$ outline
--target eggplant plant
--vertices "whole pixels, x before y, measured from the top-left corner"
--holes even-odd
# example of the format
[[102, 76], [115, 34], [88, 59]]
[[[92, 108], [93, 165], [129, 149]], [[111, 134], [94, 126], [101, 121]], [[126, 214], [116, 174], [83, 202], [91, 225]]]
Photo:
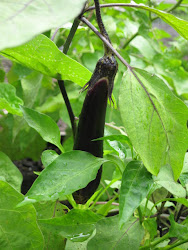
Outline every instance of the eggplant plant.
[[[187, 197], [188, 183], [188, 133], [187, 129], [188, 111], [188, 87], [187, 41], [188, 37], [187, 0], [178, 0], [173, 3], [166, 1], [126, 1], [96, 0], [92, 1], [78, 0], [68, 2], [64, 0], [52, 1], [23, 1], [19, 5], [12, 0], [7, 3], [0, 3], [0, 30], [3, 35], [0, 41], [0, 184], [0, 249], [83, 249], [184, 249], [188, 248], [188, 201]], [[34, 178], [31, 185], [26, 182], [25, 171], [30, 171]], [[167, 24], [163, 30], [158, 28], [163, 22]], [[170, 26], [175, 30], [172, 37]]]

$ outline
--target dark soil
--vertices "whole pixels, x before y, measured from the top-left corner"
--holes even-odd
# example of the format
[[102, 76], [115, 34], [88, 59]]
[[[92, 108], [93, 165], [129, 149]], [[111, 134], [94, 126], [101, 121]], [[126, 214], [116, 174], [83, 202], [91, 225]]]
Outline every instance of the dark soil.
[[[22, 160], [16, 161], [14, 161], [14, 163], [18, 168], [22, 174], [23, 176], [23, 180], [21, 188], [21, 193], [25, 195], [32, 185], [35, 180], [38, 176], [38, 175], [33, 172], [41, 172], [44, 168], [42, 163], [41, 160], [35, 161], [34, 162], [31, 158], [27, 158]], [[48, 143], [46, 150], [53, 150], [60, 154], [60, 152], [58, 148], [52, 144]]]
[[42, 163], [39, 159], [39, 161], [33, 161], [33, 160], [29, 158], [18, 161], [14, 161], [14, 163], [18, 168], [22, 174], [23, 176], [23, 180], [21, 188], [21, 192], [22, 194], [26, 194], [37, 177], [37, 176], [38, 175], [34, 174], [34, 171], [38, 172], [42, 171], [43, 168]]

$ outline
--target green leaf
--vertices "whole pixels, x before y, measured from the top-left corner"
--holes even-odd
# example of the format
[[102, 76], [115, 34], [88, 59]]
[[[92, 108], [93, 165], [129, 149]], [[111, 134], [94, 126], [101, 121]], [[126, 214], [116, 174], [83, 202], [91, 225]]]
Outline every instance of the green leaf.
[[74, 242], [81, 242], [87, 240], [92, 234], [95, 229], [95, 225], [97, 221], [99, 221], [102, 217], [88, 210], [86, 210], [72, 209], [69, 213], [61, 217], [56, 218], [39, 220], [38, 222], [40, 227], [44, 227], [49, 230], [49, 232], [55, 233], [56, 232], [66, 238]]
[[152, 176], [146, 169], [143, 164], [139, 161], [133, 161], [129, 163], [128, 163], [122, 177], [122, 182], [120, 192], [120, 201], [119, 199], [120, 207], [119, 205], [120, 211], [119, 215], [120, 223], [120, 228], [128, 220], [142, 201], [147, 195], [152, 184], [153, 183]]
[[175, 182], [173, 177], [173, 173], [171, 167], [168, 165], [161, 167], [159, 174], [158, 173], [157, 177], [153, 177], [155, 182], [160, 185], [166, 189], [171, 193], [176, 196], [181, 198], [186, 196], [186, 192], [184, 188], [183, 188], [181, 184]]
[[144, 230], [142, 226], [137, 219], [133, 217], [127, 222], [125, 228], [124, 226], [122, 230], [118, 229], [118, 216], [114, 216], [112, 217], [106, 218], [99, 221], [96, 225], [96, 234], [88, 243], [87, 250], [106, 249], [113, 250], [111, 249], [126, 250], [133, 250], [138, 249], [141, 241], [144, 235]]
[[134, 38], [132, 42], [131, 40], [131, 46], [135, 47], [136, 48], [140, 51], [142, 55], [150, 60], [152, 60], [156, 53], [152, 46], [150, 45], [149, 41], [145, 39], [145, 38], [141, 36], [137, 36], [136, 38], [135, 36], [135, 40]]
[[150, 238], [152, 242], [153, 241], [155, 236], [157, 236], [157, 225], [156, 218], [149, 218], [146, 220], [144, 220], [143, 225], [144, 223], [144, 227], [147, 233], [148, 232], [150, 234]]
[[42, 234], [37, 224], [36, 219], [36, 212], [33, 205], [28, 205], [24, 207], [15, 207], [23, 199], [23, 195], [19, 193], [6, 182], [0, 181], [0, 212], [1, 210], [0, 217], [0, 248], [4, 250], [16, 249], [41, 250], [44, 246], [44, 242]]
[[0, 151], [0, 180], [6, 181], [7, 182], [18, 191], [20, 191], [23, 178], [22, 175], [18, 169], [12, 162], [7, 155]]
[[22, 106], [21, 109], [23, 113], [24, 117], [24, 118], [30, 127], [34, 128], [41, 136], [44, 140], [53, 144], [57, 146], [62, 152], [64, 151], [60, 141], [60, 131], [56, 123], [48, 116], [40, 113], [32, 109], [27, 108]]
[[35, 71], [33, 72], [21, 80], [21, 84], [23, 92], [23, 95], [24, 105], [28, 107], [28, 108], [32, 108], [33, 107], [37, 97], [39, 90], [41, 86], [41, 82], [42, 82], [44, 76], [41, 74]]
[[163, 81], [154, 75], [152, 75], [143, 70], [135, 69], [134, 75], [128, 71], [125, 78], [124, 84], [121, 85], [120, 96], [120, 110], [123, 122], [129, 137], [132, 142], [135, 149], [137, 151], [146, 167], [152, 174], [157, 175], [161, 167], [168, 164], [172, 167], [175, 179], [177, 180], [181, 172], [183, 166], [183, 162], [188, 143], [187, 121], [188, 115], [188, 109], [185, 104], [172, 93], [164, 83]]
[[[188, 93], [188, 73], [182, 66], [182, 61], [176, 58], [174, 58], [174, 54], [171, 58], [167, 54], [166, 56], [163, 54], [158, 54], [154, 57], [153, 62], [153, 63], [156, 73], [160, 74], [162, 76], [166, 76], [167, 79], [169, 83], [172, 85], [171, 82], [169, 82], [172, 81], [173, 83], [173, 88], [175, 88], [175, 89], [179, 96], [180, 95], [187, 93]], [[170, 80], [171, 81], [168, 80], [169, 78]]]
[[77, 190], [83, 188], [91, 181], [95, 178], [98, 170], [103, 163], [107, 161], [107, 160], [95, 157], [87, 152], [75, 150], [62, 154], [56, 158], [53, 162], [44, 169], [38, 178], [37, 178], [28, 192], [25, 201], [23, 201], [23, 205], [25, 203], [40, 201], [56, 200], [63, 195], [67, 195], [71, 194]]
[[160, 10], [149, 7], [142, 4], [138, 4], [140, 5], [134, 5], [134, 7], [150, 11], [151, 12], [156, 14], [157, 15], [164, 21], [170, 25], [182, 36], [186, 39], [188, 40], [188, 22], [178, 17], [178, 18], [173, 15], [169, 13], [163, 12], [165, 11], [160, 11]]
[[180, 176], [179, 179], [182, 185], [185, 186], [187, 183], [188, 185], [188, 151], [185, 155], [185, 157], [182, 171]]
[[0, 81], [0, 109], [6, 109], [9, 113], [14, 114], [21, 116], [22, 114], [22, 112], [20, 110], [19, 105], [23, 105], [23, 101], [18, 97], [17, 97], [16, 93], [16, 89], [11, 85], [6, 83], [1, 83]]
[[[36, 210], [37, 214], [37, 219], [41, 220], [39, 219], [50, 219], [54, 217], [59, 217], [65, 214], [64, 210], [64, 205], [59, 202], [46, 202], [44, 203], [35, 203], [34, 206]], [[44, 237], [45, 244], [45, 248], [43, 249], [50, 249], [57, 250], [64, 249], [65, 239], [61, 236], [57, 230], [51, 230], [48, 226], [38, 223]]]
[[39, 203], [40, 202], [34, 203], [35, 210], [36, 208], [37, 215], [37, 219], [50, 219], [54, 217], [59, 217], [65, 214], [65, 213], [64, 209], [66, 208], [67, 210], [67, 207], [59, 202], [55, 201], [54, 202], [48, 201], [49, 202], [45, 202]]
[[[36, 161], [40, 158], [42, 152], [46, 147], [46, 143], [37, 132], [26, 124], [27, 126], [26, 128], [22, 128], [20, 131], [19, 128], [23, 124], [20, 124], [20, 117], [9, 114], [9, 115], [0, 120], [0, 125], [1, 129], [0, 134], [0, 150], [7, 154], [11, 159], [12, 160], [18, 160], [26, 158], [30, 158]], [[14, 130], [15, 130], [19, 130], [19, 132], [14, 138]]]
[[34, 1], [30, 1], [24, 0], [19, 4], [15, 4], [15, 0], [10, 0], [9, 2], [3, 1], [0, 2], [0, 22], [1, 24], [0, 29], [0, 33], [5, 35], [1, 36], [0, 45], [0, 50], [10, 47], [14, 47], [26, 42], [31, 39], [38, 34], [42, 33], [51, 29], [54, 28], [60, 27], [73, 19], [78, 16], [82, 9], [85, 2], [85, 0], [76, 0], [69, 2], [65, 0], [58, 0], [54, 2], [53, 0], [43, 1], [38, 0]]
[[74, 82], [81, 86], [84, 86], [86, 82], [90, 79], [92, 73], [83, 66], [74, 60], [62, 53], [57, 47], [50, 39], [43, 35], [39, 35], [32, 40], [25, 44], [15, 48], [10, 49], [6, 49], [0, 52], [2, 55], [27, 67], [31, 68], [44, 74], [58, 79], [69, 80]]
[[59, 155], [53, 150], [47, 150], [43, 151], [41, 158], [42, 163], [44, 166], [45, 167], [46, 167], [52, 163]]
[[174, 217], [172, 214], [169, 217], [169, 218], [171, 225], [170, 229], [169, 230], [169, 237], [177, 237], [178, 239], [185, 240], [183, 239], [188, 238], [188, 229], [187, 225], [182, 225], [178, 223], [175, 222]]

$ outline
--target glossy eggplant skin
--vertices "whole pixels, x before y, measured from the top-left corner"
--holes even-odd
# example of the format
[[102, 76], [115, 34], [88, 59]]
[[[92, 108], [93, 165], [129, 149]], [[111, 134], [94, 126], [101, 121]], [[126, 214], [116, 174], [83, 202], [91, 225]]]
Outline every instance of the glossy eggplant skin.
[[[80, 150], [88, 152], [92, 154], [97, 157], [103, 157], [103, 140], [95, 141], [91, 140], [104, 136], [104, 130], [106, 110], [109, 91], [109, 82], [107, 78], [103, 78], [94, 83], [95, 84], [88, 89], [80, 116], [74, 145], [74, 150]], [[96, 190], [100, 182], [102, 170], [102, 165], [97, 174], [96, 178], [92, 181], [84, 188], [75, 192], [73, 196], [76, 202], [82, 204], [86, 202], [92, 195]]]

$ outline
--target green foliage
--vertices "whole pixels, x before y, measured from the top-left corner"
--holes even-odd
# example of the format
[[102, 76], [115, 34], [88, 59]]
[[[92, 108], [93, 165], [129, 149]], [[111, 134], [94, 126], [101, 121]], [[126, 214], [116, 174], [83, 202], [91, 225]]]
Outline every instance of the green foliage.
[[120, 226], [121, 226], [127, 222], [127, 221], [131, 216], [135, 210], [140, 204], [142, 201], [147, 195], [153, 183], [151, 174], [147, 171], [141, 162], [137, 161], [132, 161], [127, 165], [122, 177], [122, 183], [120, 191], [120, 216]]
[[[82, 86], [88, 81], [91, 75], [90, 71], [74, 60], [62, 53], [50, 39], [43, 35], [39, 35], [27, 43], [23, 45], [10, 49], [6, 49], [0, 52], [2, 55], [8, 58], [24, 65], [25, 66], [38, 71], [46, 75], [59, 79], [70, 80]], [[37, 46], [37, 51], [36, 49]]]
[[73, 209], [68, 213], [68, 214], [61, 217], [43, 220], [39, 220], [39, 226], [43, 228], [45, 227], [50, 233], [55, 231], [60, 235], [74, 242], [82, 242], [88, 239], [92, 234], [95, 229], [95, 223], [101, 219], [101, 216], [98, 215], [90, 211], [85, 210]]
[[43, 162], [44, 167], [46, 167], [52, 163], [58, 156], [58, 155], [55, 151], [51, 150], [47, 150], [43, 151], [41, 158], [42, 164]]
[[0, 151], [0, 180], [6, 181], [8, 183], [18, 191], [22, 190], [21, 189], [21, 185], [23, 178], [21, 173], [20, 172], [12, 162], [7, 155]]
[[2, 249], [20, 249], [20, 246], [29, 249], [36, 249], [40, 250], [43, 249], [44, 243], [43, 236], [37, 224], [36, 219], [36, 212], [33, 205], [29, 205], [22, 207], [16, 207], [19, 202], [23, 199], [23, 195], [19, 193], [6, 182], [0, 181], [0, 189], [1, 197], [0, 208], [1, 212], [0, 217], [0, 245]]
[[22, 114], [20, 110], [19, 105], [23, 105], [23, 101], [18, 97], [16, 95], [16, 90], [12, 85], [4, 83], [0, 83], [0, 107], [1, 109], [5, 109], [10, 113], [14, 114], [19, 115], [21, 116]]
[[[11, 0], [7, 4], [4, 0], [0, 4], [1, 15], [0, 16], [1, 27], [0, 32], [5, 34], [2, 38], [0, 42], [0, 50], [10, 47], [15, 47], [21, 44], [26, 42], [31, 39], [38, 34], [39, 34], [50, 29], [58, 27], [70, 21], [78, 15], [82, 9], [85, 2], [85, 0], [74, 0], [74, 9], [71, 4], [66, 4], [66, 0], [59, 0], [55, 2], [51, 0], [47, 2], [33, 1], [28, 2], [24, 0], [21, 4], [15, 5], [15, 2]], [[18, 29], [15, 27], [21, 27]]]
[[169, 13], [165, 13], [165, 12], [152, 8], [150, 8], [147, 6], [146, 6], [140, 5], [142, 6], [138, 6], [138, 8], [144, 9], [156, 14], [163, 20], [170, 25], [183, 37], [188, 40], [188, 22], [179, 18], [177, 18], [173, 15]]
[[[128, 71], [125, 77], [125, 79], [121, 87], [120, 100], [120, 109], [125, 128], [136, 150], [139, 154], [145, 165], [150, 172], [155, 175], [158, 174], [160, 168], [168, 163], [172, 167], [174, 174], [174, 178], [177, 180], [182, 170], [185, 153], [187, 149], [188, 140], [187, 125], [188, 109], [184, 103], [173, 94], [163, 82], [163, 81], [155, 76], [144, 71], [136, 69], [135, 71], [135, 75], [133, 75]], [[133, 110], [132, 114], [129, 110]], [[173, 122], [175, 119], [176, 123]]]
[[63, 152], [64, 152], [63, 148], [60, 142], [60, 133], [59, 129], [57, 125], [53, 120], [53, 119], [46, 115], [40, 113], [36, 111], [25, 107], [21, 107], [24, 117], [24, 118], [29, 125], [29, 126], [33, 128], [41, 135], [44, 140], [51, 143], [55, 145]]
[[[119, 0], [115, 2], [124, 5], [101, 9], [102, 17], [113, 46], [130, 65], [127, 70], [119, 60], [119, 68], [114, 84], [113, 97], [114, 105], [108, 105], [104, 133], [104, 137], [94, 139], [103, 141], [104, 159], [97, 158], [86, 152], [72, 150], [74, 142], [69, 114], [56, 80], [63, 80], [75, 116], [79, 117], [85, 96], [80, 90], [89, 80], [98, 60], [104, 53], [102, 43], [95, 33], [81, 21], [76, 32], [72, 37], [71, 21], [81, 12], [85, 1], [48, 1], [40, 4], [38, 0], [27, 2], [23, 0], [21, 5], [16, 4], [11, 0], [0, 3], [0, 19], [2, 24], [0, 30], [3, 35], [0, 44], [0, 111], [0, 249], [52, 249], [56, 250], [125, 249], [129, 250], [156, 249], [188, 249], [188, 222], [187, 218], [188, 198], [188, 153], [186, 153], [188, 142], [187, 122], [188, 118], [188, 65], [187, 61], [188, 15], [187, 0], [178, 0], [174, 3], [162, 1], [135, 0], [135, 4], [128, 0]], [[41, 161], [44, 169], [36, 171], [37, 178], [24, 197], [20, 192], [22, 177], [13, 160], [21, 160], [26, 158]], [[103, 163], [103, 171], [99, 188], [84, 205], [76, 204], [72, 195], [75, 191], [86, 187], [88, 183], [95, 179], [98, 170]], [[88, 11], [83, 14], [94, 26], [98, 27], [94, 11]], [[61, 52], [70, 31], [71, 44], [67, 56]], [[100, 4], [108, 3], [113, 4], [113, 0], [100, 0]], [[88, 0], [86, 8], [93, 5], [94, 1]], [[23, 166], [22, 171], [27, 173], [27, 167]], [[53, 144], [46, 147], [46, 141]], [[60, 156], [59, 149], [63, 152]], [[178, 36], [177, 31], [182, 37]]]
[[132, 217], [126, 224], [127, 225], [120, 230], [119, 230], [117, 225], [118, 223], [118, 216], [112, 216], [114, 217], [104, 219], [99, 221], [96, 225], [96, 230], [97, 230], [96, 234], [89, 242], [87, 246], [87, 250], [102, 249], [111, 249], [109, 250], [115, 249], [124, 250], [126, 245], [126, 249], [132, 250], [134, 249], [138, 249], [140, 243], [143, 237], [144, 232], [143, 228], [140, 224], [139, 221]]
[[62, 154], [55, 159], [52, 163], [45, 168], [36, 180], [28, 192], [26, 197], [22, 204], [26, 204], [31, 203], [38, 201], [46, 201], [51, 200], [51, 201], [59, 199], [63, 195], [69, 195], [78, 190], [84, 187], [91, 181], [96, 177], [97, 172], [100, 167], [106, 161], [105, 159], [97, 158], [86, 152], [75, 150], [77, 151], [72, 151]]

